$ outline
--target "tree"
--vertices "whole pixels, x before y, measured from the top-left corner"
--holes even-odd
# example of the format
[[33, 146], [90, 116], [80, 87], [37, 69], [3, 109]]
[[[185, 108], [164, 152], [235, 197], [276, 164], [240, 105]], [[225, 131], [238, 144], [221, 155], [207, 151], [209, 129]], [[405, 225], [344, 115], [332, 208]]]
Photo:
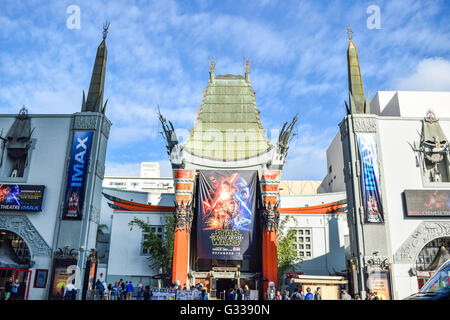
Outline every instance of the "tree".
[[142, 245], [143, 248], [148, 249], [150, 255], [148, 258], [150, 263], [149, 267], [159, 270], [160, 273], [165, 274], [171, 274], [173, 257], [174, 238], [175, 228], [175, 220], [173, 215], [165, 215], [165, 224], [163, 228], [163, 235], [161, 236], [157, 234], [152, 228], [153, 227], [148, 221], [144, 221], [136, 217], [129, 223], [130, 229], [132, 231], [134, 226], [138, 227], [144, 235], [144, 239]]
[[295, 241], [295, 230], [291, 228], [287, 228], [286, 225], [289, 221], [297, 221], [291, 216], [286, 216], [285, 218], [281, 218], [280, 221], [277, 236], [277, 242], [278, 274], [278, 285], [280, 288], [286, 272], [295, 270], [295, 266], [302, 261], [299, 257], [297, 249], [294, 247]]

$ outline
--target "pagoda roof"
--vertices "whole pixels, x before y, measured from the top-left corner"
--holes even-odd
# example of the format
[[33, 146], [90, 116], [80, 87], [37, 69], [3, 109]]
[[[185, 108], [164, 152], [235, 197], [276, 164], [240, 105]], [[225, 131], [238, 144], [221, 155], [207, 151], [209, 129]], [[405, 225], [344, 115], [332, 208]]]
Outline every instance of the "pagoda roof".
[[197, 119], [190, 135], [183, 145], [185, 151], [198, 157], [222, 161], [234, 161], [256, 157], [269, 151], [272, 147], [261, 125], [259, 114], [255, 100], [255, 94], [249, 81], [244, 76], [227, 74], [228, 75], [212, 75], [206, 88]]

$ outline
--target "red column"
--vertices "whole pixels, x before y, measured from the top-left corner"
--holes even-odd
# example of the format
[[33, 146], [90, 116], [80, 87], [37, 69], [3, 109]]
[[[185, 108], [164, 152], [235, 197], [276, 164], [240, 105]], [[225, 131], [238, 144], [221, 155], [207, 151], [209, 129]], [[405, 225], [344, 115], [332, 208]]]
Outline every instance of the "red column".
[[[187, 284], [189, 268], [189, 257], [190, 227], [186, 226], [187, 221], [181, 224], [176, 223], [175, 231], [173, 259], [172, 276], [172, 282], [179, 280], [182, 287]], [[180, 210], [186, 214], [188, 213], [185, 206], [192, 201], [193, 197], [192, 198], [194, 187], [194, 170], [173, 170], [174, 180], [174, 189], [176, 197], [177, 207], [175, 210]]]
[[188, 263], [189, 255], [188, 257], [189, 245], [189, 233], [186, 228], [180, 229], [177, 227], [175, 231], [174, 248], [173, 258], [172, 281], [179, 280], [182, 287], [187, 283]]
[[269, 283], [271, 281], [275, 283], [275, 286], [278, 290], [277, 278], [277, 274], [278, 270], [277, 265], [277, 235], [275, 230], [270, 231], [266, 228], [263, 233], [263, 278], [268, 281], [263, 282], [264, 295], [266, 295]]
[[277, 242], [277, 234], [276, 229], [277, 219], [273, 219], [278, 215], [278, 211], [277, 207], [279, 202], [279, 185], [281, 172], [277, 170], [271, 171], [263, 171], [261, 175], [261, 190], [266, 218], [271, 217], [270, 228], [266, 225], [264, 226], [263, 237], [263, 279], [265, 280], [263, 283], [264, 295], [266, 295], [269, 283], [274, 281], [275, 285], [275, 288], [278, 289], [277, 278], [278, 280]]

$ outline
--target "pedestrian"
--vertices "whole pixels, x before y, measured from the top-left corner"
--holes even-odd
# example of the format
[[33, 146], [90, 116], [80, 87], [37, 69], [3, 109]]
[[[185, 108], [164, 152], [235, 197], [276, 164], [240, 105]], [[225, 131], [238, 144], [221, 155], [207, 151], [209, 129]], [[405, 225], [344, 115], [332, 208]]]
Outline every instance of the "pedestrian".
[[105, 280], [104, 279], [102, 283], [104, 290], [103, 300], [108, 300], [109, 294], [108, 286]]
[[19, 285], [20, 287], [19, 281], [17, 278], [16, 281], [12, 283], [11, 290], [11, 300], [16, 300], [17, 298], [18, 291]]
[[8, 281], [5, 285], [5, 300], [9, 300], [11, 297], [11, 291], [13, 284], [13, 280], [11, 276]]
[[200, 297], [200, 300], [209, 300], [209, 299], [208, 292], [207, 294], [205, 287], [204, 289], [203, 284], [201, 284], [201, 289], [199, 297]]
[[291, 296], [290, 300], [302, 300], [302, 298], [299, 292], [298, 293], [299, 289], [297, 286], [295, 289], [294, 287], [294, 290]]
[[96, 286], [96, 288], [98, 292], [98, 300], [103, 300], [103, 297], [105, 288], [101, 282], [100, 283], [100, 279], [97, 279]]
[[151, 300], [151, 298], [153, 295], [152, 290], [151, 292], [150, 286], [144, 286], [145, 290], [144, 288], [143, 294], [144, 300]]
[[289, 293], [288, 289], [287, 291], [286, 289], [283, 293], [283, 300], [290, 300]]
[[300, 293], [301, 299], [301, 300], [305, 300], [305, 294], [303, 290], [302, 290], [298, 293]]
[[369, 291], [368, 293], [367, 291], [366, 295], [365, 300], [373, 300], [370, 298], [372, 298]]
[[360, 296], [357, 294], [355, 294], [354, 299], [355, 300], [361, 300]]
[[138, 289], [137, 300], [142, 300], [142, 296], [144, 291], [144, 286], [141, 280], [138, 285]]
[[243, 292], [242, 288], [238, 287], [236, 290], [236, 300], [243, 300]]
[[305, 300], [313, 300], [314, 295], [313, 294], [311, 291], [311, 288], [309, 287], [308, 286], [306, 290], [307, 292], [305, 296]]
[[276, 294], [275, 283], [272, 281], [270, 281], [268, 286], [267, 293], [267, 299], [270, 300], [275, 300]]
[[321, 293], [321, 288], [319, 287], [318, 286], [314, 295], [314, 300], [322, 300]]
[[110, 285], [109, 283], [107, 287], [108, 291], [108, 300], [111, 300], [111, 295], [113, 290], [112, 289], [112, 285], [110, 282]]
[[198, 289], [198, 285], [195, 285], [191, 295], [192, 300], [199, 300], [199, 295], [200, 291]]
[[125, 299], [126, 291], [126, 284], [128, 284], [128, 282], [125, 284], [123, 280], [121, 279], [120, 278], [121, 284], [120, 283], [121, 291], [120, 299], [123, 300]]
[[127, 300], [131, 300], [132, 299], [132, 295], [134, 290], [134, 288], [132, 284], [132, 282], [131, 280], [128, 284], [128, 288], [126, 288], [127, 296]]
[[235, 300], [234, 293], [233, 294], [233, 290], [234, 289], [230, 288], [227, 293], [225, 299], [226, 300]]
[[372, 292], [371, 296], [372, 294], [372, 299], [370, 300], [380, 300], [377, 294], [377, 292]]
[[117, 280], [112, 287], [111, 285], [110, 296], [111, 294], [111, 300], [117, 300], [118, 298], [119, 290], [119, 286]]
[[250, 300], [250, 291], [248, 285], [245, 285], [244, 288], [244, 300]]
[[64, 291], [64, 300], [76, 300], [76, 294], [77, 290], [74, 284], [74, 279], [73, 281], [66, 284]]
[[282, 296], [280, 292], [281, 291], [277, 291], [276, 298], [276, 300], [282, 300]]
[[341, 291], [341, 300], [352, 300], [351, 296], [349, 295], [345, 289], [344, 289], [342, 290]]

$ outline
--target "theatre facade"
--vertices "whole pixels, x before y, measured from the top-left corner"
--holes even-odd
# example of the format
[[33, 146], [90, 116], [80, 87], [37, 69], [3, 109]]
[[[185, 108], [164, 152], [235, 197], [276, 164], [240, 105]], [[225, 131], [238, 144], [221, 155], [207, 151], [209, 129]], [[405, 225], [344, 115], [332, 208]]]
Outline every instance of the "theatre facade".
[[29, 114], [24, 106], [17, 115], [0, 114], [0, 300], [5, 297], [5, 284], [10, 278], [19, 280], [18, 299], [44, 300], [49, 299], [62, 299], [65, 285], [72, 280], [78, 289], [78, 299], [83, 298], [92, 287], [96, 269], [96, 235], [100, 212], [101, 191], [107, 143], [111, 124], [105, 115], [105, 105], [103, 100], [106, 60], [106, 29], [103, 39], [98, 48], [87, 98], [83, 95], [81, 111], [73, 114]]
[[[161, 194], [159, 203], [149, 205], [142, 201], [146, 196], [130, 191], [113, 190], [106, 185], [104, 189], [105, 200], [114, 211], [111, 215], [111, 244], [106, 274], [108, 283], [123, 278], [141, 280], [148, 283], [141, 269], [147, 267], [147, 272], [157, 275], [157, 270], [148, 270], [148, 262], [141, 267], [141, 262], [147, 259], [123, 242], [124, 237], [132, 237], [137, 242], [141, 238], [124, 229], [134, 217], [145, 219], [156, 228], [164, 226], [161, 217], [173, 213], [176, 224], [171, 282], [179, 281], [181, 286], [203, 283], [213, 298], [222, 298], [223, 291], [236, 286], [248, 285], [254, 297], [263, 298], [271, 281], [278, 288], [277, 234], [280, 218], [288, 215], [309, 217], [299, 223], [300, 254], [305, 260], [313, 258], [312, 240], [315, 236], [317, 260], [319, 255], [330, 256], [329, 247], [321, 236], [325, 231], [332, 233], [337, 255], [330, 258], [329, 266], [338, 271], [345, 271], [344, 238], [345, 221], [340, 218], [331, 218], [345, 212], [345, 193], [304, 198], [285, 197], [283, 201], [280, 195], [280, 180], [292, 133], [297, 117], [281, 126], [280, 134], [275, 145], [270, 143], [261, 125], [254, 92], [250, 82], [250, 65], [245, 63], [245, 75], [214, 75], [215, 63], [212, 59], [210, 66], [210, 74], [195, 124], [190, 135], [183, 144], [178, 141], [172, 123], [159, 114], [173, 171], [173, 194]], [[306, 271], [328, 275], [324, 261], [316, 262]], [[119, 261], [114, 255], [116, 250], [123, 255], [133, 255], [136, 259], [133, 265]], [[124, 272], [129, 274], [120, 276], [120, 270]]]

